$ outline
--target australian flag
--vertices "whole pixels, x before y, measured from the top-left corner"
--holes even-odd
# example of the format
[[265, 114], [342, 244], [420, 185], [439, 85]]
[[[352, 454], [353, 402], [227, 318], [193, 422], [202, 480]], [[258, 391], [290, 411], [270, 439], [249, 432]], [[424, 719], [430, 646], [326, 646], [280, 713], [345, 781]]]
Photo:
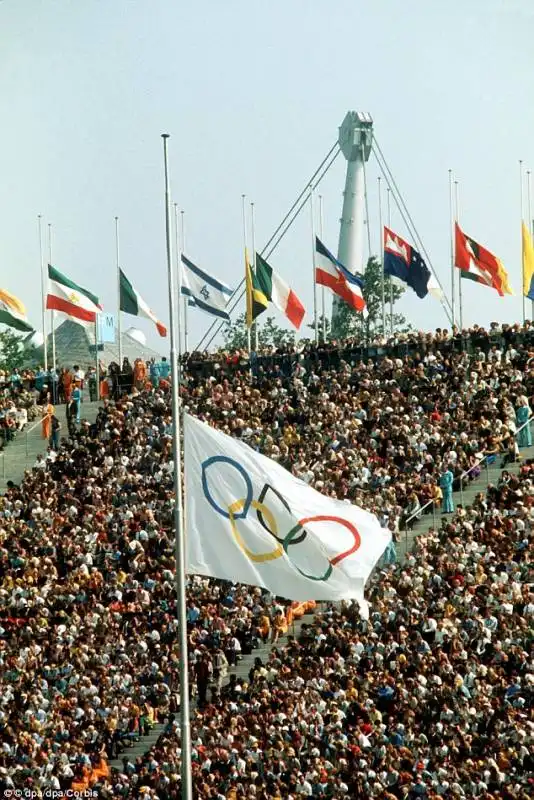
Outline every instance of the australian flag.
[[413, 289], [419, 298], [424, 298], [432, 287], [432, 275], [420, 253], [399, 236], [384, 226], [384, 273], [397, 278], [404, 282]]

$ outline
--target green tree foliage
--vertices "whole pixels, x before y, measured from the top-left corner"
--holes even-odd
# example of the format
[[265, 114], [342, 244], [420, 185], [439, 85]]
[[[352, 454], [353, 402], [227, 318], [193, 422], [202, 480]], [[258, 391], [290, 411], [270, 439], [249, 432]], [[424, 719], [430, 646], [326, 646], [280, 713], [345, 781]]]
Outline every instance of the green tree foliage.
[[[368, 261], [364, 276], [365, 282], [364, 295], [367, 306], [367, 316], [355, 311], [342, 300], [338, 305], [336, 314], [332, 321], [332, 326], [330, 338], [340, 340], [352, 337], [365, 343], [382, 334], [382, 298], [381, 283], [382, 269], [381, 262], [372, 256]], [[386, 318], [386, 336], [389, 332], [389, 308], [390, 288], [392, 292], [393, 306], [404, 295], [404, 288], [391, 283], [391, 277], [385, 276]], [[396, 331], [406, 331], [411, 328], [403, 315], [394, 312], [394, 326]]]
[[22, 368], [24, 361], [24, 353], [22, 343], [23, 337], [15, 333], [9, 329], [5, 329], [0, 332], [0, 368], [10, 373], [16, 368]]
[[[285, 329], [276, 324], [274, 317], [270, 316], [263, 321], [263, 317], [259, 317], [256, 323], [257, 329], [258, 347], [261, 349], [268, 346], [281, 347], [285, 345], [291, 345], [295, 343], [295, 332]], [[226, 323], [223, 331], [224, 347], [228, 350], [240, 350], [247, 349], [247, 332], [245, 326], [245, 314], [241, 314], [233, 321]], [[252, 334], [252, 340], [253, 346], [255, 338], [253, 329]]]

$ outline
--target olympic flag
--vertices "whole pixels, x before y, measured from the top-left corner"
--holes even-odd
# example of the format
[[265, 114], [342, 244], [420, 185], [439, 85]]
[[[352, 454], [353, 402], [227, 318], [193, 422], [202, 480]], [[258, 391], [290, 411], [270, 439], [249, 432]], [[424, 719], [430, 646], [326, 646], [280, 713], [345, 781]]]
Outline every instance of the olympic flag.
[[326, 497], [292, 475], [277, 463], [253, 450], [245, 444], [218, 431], [186, 414], [184, 421], [187, 572], [263, 587], [277, 595], [292, 600], [330, 600], [357, 599], [362, 617], [369, 614], [363, 591], [368, 577], [391, 539], [390, 531], [382, 528], [374, 515], [348, 503]]

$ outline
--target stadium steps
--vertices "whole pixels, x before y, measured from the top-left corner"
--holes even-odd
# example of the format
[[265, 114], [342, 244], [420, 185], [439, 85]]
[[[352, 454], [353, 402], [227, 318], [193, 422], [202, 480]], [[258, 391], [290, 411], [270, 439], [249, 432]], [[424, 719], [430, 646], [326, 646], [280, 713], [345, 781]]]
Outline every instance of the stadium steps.
[[[479, 478], [464, 486], [463, 492], [453, 492], [453, 498], [455, 509], [458, 505], [471, 506], [477, 494], [484, 492], [489, 484], [497, 484], [503, 469], [512, 474], [518, 474], [521, 464], [528, 459], [534, 459], [534, 445], [520, 449], [520, 461], [509, 464], [501, 469], [502, 457], [498, 457], [495, 463], [483, 469]], [[426, 533], [429, 529], [435, 526], [440, 527], [441, 518], [448, 519], [452, 515], [442, 515], [439, 509], [435, 515], [435, 522], [432, 514], [424, 514], [420, 519], [416, 520], [412, 530], [408, 532], [408, 536], [401, 532], [401, 540], [397, 545], [397, 554], [399, 561], [403, 561], [407, 552], [411, 549], [414, 540], [418, 535]]]
[[[17, 434], [14, 440], [7, 445], [0, 456], [0, 493], [4, 492], [7, 486], [7, 481], [12, 480], [16, 485], [22, 481], [25, 470], [32, 468], [38, 455], [46, 453], [47, 443], [41, 438], [41, 424], [36, 420], [27, 426], [28, 432], [23, 431]], [[96, 402], [84, 402], [82, 406], [81, 417], [93, 423], [96, 419], [100, 404]], [[56, 412], [62, 424], [62, 438], [67, 434], [67, 425], [65, 413], [66, 406], [62, 405], [56, 407]]]
[[[313, 618], [313, 614], [307, 614], [292, 624], [285, 635], [281, 636], [276, 644], [267, 643], [254, 650], [249, 654], [243, 656], [236, 666], [230, 668], [227, 676], [223, 681], [223, 687], [230, 682], [230, 675], [236, 674], [239, 682], [249, 682], [248, 674], [254, 663], [255, 659], [259, 657], [265, 663], [274, 647], [281, 647], [288, 643], [289, 637], [298, 639], [303, 624], [310, 623]], [[143, 756], [155, 745], [165, 729], [165, 724], [157, 724], [151, 731], [148, 736], [140, 737], [132, 746], [125, 749], [119, 758], [110, 761], [109, 766], [113, 769], [124, 771], [124, 760], [134, 763], [136, 759]], [[191, 698], [191, 710], [196, 709], [196, 698]], [[208, 699], [211, 693], [208, 689]]]

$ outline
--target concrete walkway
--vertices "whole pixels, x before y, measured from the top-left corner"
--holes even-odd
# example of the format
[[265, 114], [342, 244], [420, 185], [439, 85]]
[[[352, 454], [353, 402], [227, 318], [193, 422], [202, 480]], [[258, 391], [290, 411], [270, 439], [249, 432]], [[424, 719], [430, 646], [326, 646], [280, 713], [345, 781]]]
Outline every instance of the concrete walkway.
[[[5, 491], [8, 479], [18, 484], [22, 481], [25, 470], [32, 468], [38, 455], [46, 453], [48, 444], [41, 436], [41, 420], [34, 420], [25, 430], [17, 434], [14, 440], [8, 444], [0, 455], [0, 494]], [[93, 402], [82, 402], [81, 417], [91, 422], [95, 421], [101, 403]], [[66, 405], [58, 405], [56, 409], [56, 413], [62, 424], [62, 438], [67, 435]]]

